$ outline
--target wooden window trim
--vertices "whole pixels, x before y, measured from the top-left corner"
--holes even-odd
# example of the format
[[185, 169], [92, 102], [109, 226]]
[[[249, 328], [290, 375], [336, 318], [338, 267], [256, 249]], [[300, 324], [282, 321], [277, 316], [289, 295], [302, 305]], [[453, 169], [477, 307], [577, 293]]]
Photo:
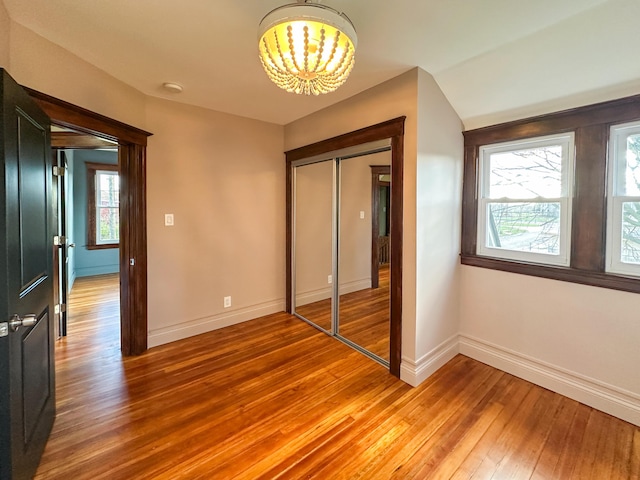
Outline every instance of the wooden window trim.
[[119, 171], [118, 165], [86, 162], [87, 176], [87, 239], [86, 248], [89, 250], [94, 250], [115, 249], [119, 248], [119, 243], [96, 244], [96, 192], [95, 188], [96, 176], [96, 171]]
[[[609, 273], [605, 272], [607, 216], [607, 163], [609, 131], [611, 126], [640, 119], [640, 95], [620, 99], [483, 128], [463, 132], [465, 142], [462, 223], [461, 263], [467, 265], [631, 292], [640, 293], [640, 278]], [[573, 194], [571, 241], [571, 259], [569, 267], [562, 267], [503, 260], [481, 256], [476, 254], [479, 163], [479, 150], [481, 146], [567, 132], [575, 131], [575, 184]]]

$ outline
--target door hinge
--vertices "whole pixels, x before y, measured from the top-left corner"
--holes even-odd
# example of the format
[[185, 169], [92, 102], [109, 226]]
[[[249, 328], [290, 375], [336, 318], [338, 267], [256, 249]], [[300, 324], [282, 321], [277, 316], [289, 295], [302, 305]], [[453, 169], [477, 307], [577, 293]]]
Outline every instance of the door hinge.
[[62, 246], [66, 244], [66, 240], [67, 240], [65, 236], [54, 236], [54, 246]]
[[61, 177], [65, 175], [65, 167], [53, 166], [53, 175], [56, 176]]
[[8, 322], [4, 322], [0, 323], [0, 337], [4, 337], [8, 336], [9, 332], [9, 329]]
[[54, 314], [59, 314], [65, 312], [66, 312], [66, 304], [57, 304], [55, 305], [54, 306]]

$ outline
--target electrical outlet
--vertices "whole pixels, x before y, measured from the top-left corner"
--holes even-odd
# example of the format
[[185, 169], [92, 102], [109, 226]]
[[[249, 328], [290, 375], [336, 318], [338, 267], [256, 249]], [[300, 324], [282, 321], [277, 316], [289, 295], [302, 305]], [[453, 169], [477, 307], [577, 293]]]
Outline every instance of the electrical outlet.
[[228, 296], [224, 297], [224, 308], [228, 308], [231, 307], [231, 296]]
[[165, 226], [174, 226], [174, 215], [172, 214], [165, 214]]
[[328, 275], [328, 284], [332, 284], [332, 275]]
[[364, 211], [360, 211], [360, 219], [364, 219], [365, 217], [365, 213]]

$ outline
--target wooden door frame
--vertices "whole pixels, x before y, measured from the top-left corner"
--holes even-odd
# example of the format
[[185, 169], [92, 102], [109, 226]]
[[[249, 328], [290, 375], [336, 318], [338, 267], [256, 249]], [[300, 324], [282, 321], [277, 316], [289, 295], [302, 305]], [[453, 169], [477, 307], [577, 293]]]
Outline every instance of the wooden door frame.
[[379, 288], [379, 219], [380, 197], [379, 188], [382, 184], [379, 179], [379, 175], [389, 175], [391, 172], [391, 165], [370, 165], [372, 182], [371, 183], [371, 216], [372, 220], [371, 241], [371, 288]]
[[400, 378], [402, 319], [402, 259], [403, 237], [403, 201], [404, 127], [406, 117], [404, 116], [285, 152], [286, 160], [286, 308], [289, 313], [293, 312], [292, 283], [292, 190], [293, 169], [292, 162], [322, 154], [379, 140], [390, 139], [392, 156], [391, 167], [391, 221], [390, 230], [392, 237], [390, 257], [391, 257], [390, 302], [390, 374]]
[[52, 123], [117, 143], [120, 181], [120, 298], [121, 333], [121, 348], [123, 355], [138, 355], [147, 350], [147, 258], [146, 217], [146, 151], [147, 139], [150, 133], [29, 88], [23, 87], [51, 119]]

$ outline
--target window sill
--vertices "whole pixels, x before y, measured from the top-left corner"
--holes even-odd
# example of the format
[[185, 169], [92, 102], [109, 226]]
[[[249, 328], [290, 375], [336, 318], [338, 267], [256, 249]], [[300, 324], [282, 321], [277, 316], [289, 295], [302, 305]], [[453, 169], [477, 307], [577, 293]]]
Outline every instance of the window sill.
[[86, 249], [89, 250], [97, 250], [112, 249], [116, 249], [120, 248], [118, 243], [113, 243], [115, 244], [110, 244], [90, 245], [86, 245]]
[[608, 273], [595, 272], [566, 267], [553, 266], [510, 261], [473, 255], [461, 255], [461, 264], [526, 275], [599, 287], [635, 293], [640, 293], [640, 278], [636, 278]]

